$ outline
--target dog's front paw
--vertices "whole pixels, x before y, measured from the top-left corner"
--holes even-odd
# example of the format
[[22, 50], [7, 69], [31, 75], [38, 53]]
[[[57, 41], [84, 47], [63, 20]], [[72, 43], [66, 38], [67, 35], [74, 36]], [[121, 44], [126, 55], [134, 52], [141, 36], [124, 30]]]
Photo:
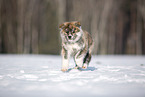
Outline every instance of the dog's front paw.
[[86, 66], [82, 66], [83, 69], [87, 69], [87, 67]]
[[61, 71], [65, 72], [69, 70], [67, 68], [63, 68], [62, 67]]
[[86, 64], [85, 63], [82, 67], [83, 69], [87, 69], [88, 65]]
[[77, 66], [75, 67], [74, 68], [74, 69], [78, 69], [80, 67]]

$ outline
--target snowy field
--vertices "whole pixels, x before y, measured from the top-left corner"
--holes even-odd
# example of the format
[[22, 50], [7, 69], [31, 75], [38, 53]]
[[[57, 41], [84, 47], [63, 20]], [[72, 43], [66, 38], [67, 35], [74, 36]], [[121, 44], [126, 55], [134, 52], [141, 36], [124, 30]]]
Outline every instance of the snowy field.
[[60, 56], [50, 55], [0, 55], [0, 97], [145, 97], [145, 56], [93, 56], [92, 60], [88, 69], [86, 70], [82, 70], [70, 69], [74, 67], [74, 63], [72, 59], [70, 63], [70, 67], [69, 71], [65, 73], [60, 71], [61, 67], [61, 58]]

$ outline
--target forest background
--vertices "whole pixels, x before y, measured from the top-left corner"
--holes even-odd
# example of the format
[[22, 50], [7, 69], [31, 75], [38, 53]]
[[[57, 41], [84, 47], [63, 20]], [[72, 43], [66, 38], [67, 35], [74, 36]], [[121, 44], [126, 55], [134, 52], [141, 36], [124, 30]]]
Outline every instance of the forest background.
[[141, 55], [145, 54], [145, 0], [0, 0], [0, 53], [19, 54], [60, 54], [61, 46], [61, 41], [58, 26], [62, 23], [68, 21], [80, 21], [83, 29], [88, 31], [92, 36], [95, 41], [93, 54], [128, 54]]

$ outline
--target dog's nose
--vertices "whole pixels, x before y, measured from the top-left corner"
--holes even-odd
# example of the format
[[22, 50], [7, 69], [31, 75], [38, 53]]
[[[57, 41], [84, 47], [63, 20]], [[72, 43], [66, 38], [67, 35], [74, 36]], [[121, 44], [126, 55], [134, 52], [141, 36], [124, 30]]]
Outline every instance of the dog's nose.
[[71, 39], [71, 36], [68, 36], [69, 39]]

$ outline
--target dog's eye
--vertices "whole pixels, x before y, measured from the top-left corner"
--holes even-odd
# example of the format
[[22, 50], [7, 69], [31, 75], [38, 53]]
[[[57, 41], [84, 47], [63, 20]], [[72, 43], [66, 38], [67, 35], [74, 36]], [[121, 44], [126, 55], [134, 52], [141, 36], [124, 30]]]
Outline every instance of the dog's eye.
[[75, 31], [71, 31], [74, 33], [75, 33]]
[[76, 30], [72, 29], [72, 32], [75, 33], [75, 31]]
[[65, 32], [68, 34], [69, 32], [70, 31]]

